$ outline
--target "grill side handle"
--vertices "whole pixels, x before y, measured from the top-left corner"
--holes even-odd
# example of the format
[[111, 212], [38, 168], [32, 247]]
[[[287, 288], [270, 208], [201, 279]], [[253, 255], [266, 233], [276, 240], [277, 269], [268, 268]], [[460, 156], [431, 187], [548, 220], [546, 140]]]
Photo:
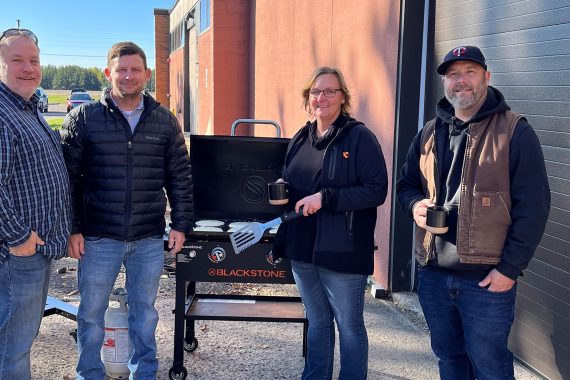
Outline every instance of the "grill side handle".
[[269, 124], [275, 126], [276, 130], [276, 137], [281, 137], [281, 127], [277, 122], [272, 120], [250, 119], [237, 119], [232, 123], [231, 130], [231, 136], [235, 136], [235, 131], [238, 125], [241, 124]]

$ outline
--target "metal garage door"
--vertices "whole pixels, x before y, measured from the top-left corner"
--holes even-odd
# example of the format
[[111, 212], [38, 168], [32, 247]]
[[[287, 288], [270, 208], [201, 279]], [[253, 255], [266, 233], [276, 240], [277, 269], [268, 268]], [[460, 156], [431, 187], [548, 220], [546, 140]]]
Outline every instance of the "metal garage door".
[[[544, 152], [552, 194], [552, 206], [546, 232], [532, 262], [519, 284], [516, 317], [510, 344], [515, 355], [531, 367], [551, 379], [570, 379], [570, 0], [438, 0], [432, 8], [433, 26], [433, 65], [438, 63], [446, 51], [460, 44], [480, 45], [487, 58], [492, 84], [501, 90], [514, 110], [525, 115], [539, 136]], [[443, 93], [439, 79], [433, 75], [430, 100], [425, 105], [430, 108]], [[434, 65], [427, 72], [435, 73]]]

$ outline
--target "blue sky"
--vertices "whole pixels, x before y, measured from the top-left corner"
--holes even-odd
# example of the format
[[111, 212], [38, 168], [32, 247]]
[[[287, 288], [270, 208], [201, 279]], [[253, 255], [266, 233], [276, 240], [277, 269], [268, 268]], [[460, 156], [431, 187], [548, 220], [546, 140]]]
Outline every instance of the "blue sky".
[[41, 53], [41, 65], [68, 65], [73, 64], [85, 67], [95, 67], [104, 68], [106, 64], [106, 55], [110, 47], [116, 42], [130, 40], [140, 45], [146, 53], [149, 67], [154, 68], [154, 8], [170, 9], [176, 0], [103, 0], [99, 1], [37, 0], [3, 0], [0, 9], [0, 33], [6, 29], [17, 26], [17, 19], [21, 20], [20, 27], [32, 30], [38, 36]]

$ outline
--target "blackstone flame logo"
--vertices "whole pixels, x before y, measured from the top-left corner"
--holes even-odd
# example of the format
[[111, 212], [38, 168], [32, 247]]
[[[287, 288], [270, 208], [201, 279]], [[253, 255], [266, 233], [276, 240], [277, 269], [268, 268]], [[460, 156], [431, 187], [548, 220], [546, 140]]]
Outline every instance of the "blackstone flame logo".
[[267, 181], [259, 176], [249, 176], [241, 185], [241, 194], [244, 199], [250, 202], [255, 203], [260, 202], [265, 199], [267, 192]]

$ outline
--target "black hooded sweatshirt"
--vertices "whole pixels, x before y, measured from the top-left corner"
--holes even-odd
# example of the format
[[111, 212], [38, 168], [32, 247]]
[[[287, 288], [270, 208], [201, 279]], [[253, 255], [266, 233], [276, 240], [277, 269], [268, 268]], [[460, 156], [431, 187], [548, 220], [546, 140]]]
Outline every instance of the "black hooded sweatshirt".
[[291, 139], [285, 160], [283, 177], [289, 184], [289, 197], [288, 210], [292, 210], [299, 199], [320, 191], [322, 195], [322, 208], [315, 214], [300, 218], [281, 224], [274, 242], [273, 253], [275, 258], [284, 257], [313, 264], [331, 270], [346, 273], [371, 274], [374, 268], [374, 232], [377, 215], [377, 207], [386, 200], [388, 180], [386, 167], [381, 148], [374, 134], [360, 122], [346, 115], [340, 114], [324, 137], [318, 138], [315, 131], [317, 122], [309, 122]]
[[[529, 262], [544, 231], [543, 227], [547, 218], [550, 204], [550, 195], [541, 147], [537, 137], [532, 128], [525, 119], [521, 118], [517, 124], [510, 144], [509, 161], [509, 170], [513, 208], [511, 215], [512, 225], [507, 237], [501, 261], [496, 267], [503, 274], [515, 280]], [[469, 120], [463, 121], [456, 118], [451, 104], [444, 98], [438, 102], [436, 111], [435, 140], [437, 158], [442, 180], [437, 186], [437, 204], [446, 206], [450, 209], [448, 233], [435, 236], [435, 246], [436, 258], [429, 261], [428, 265], [451, 271], [471, 279], [482, 279], [495, 266], [487, 265], [463, 264], [459, 262], [456, 245], [457, 221], [461, 177], [469, 124], [479, 121], [495, 113], [505, 112], [510, 109], [501, 93], [489, 85], [486, 100], [478, 112]], [[397, 186], [397, 195], [401, 208], [413, 219], [412, 206], [425, 197], [420, 181], [421, 175], [418, 164], [421, 136], [421, 130], [416, 136], [409, 151], [406, 164], [402, 169]]]

